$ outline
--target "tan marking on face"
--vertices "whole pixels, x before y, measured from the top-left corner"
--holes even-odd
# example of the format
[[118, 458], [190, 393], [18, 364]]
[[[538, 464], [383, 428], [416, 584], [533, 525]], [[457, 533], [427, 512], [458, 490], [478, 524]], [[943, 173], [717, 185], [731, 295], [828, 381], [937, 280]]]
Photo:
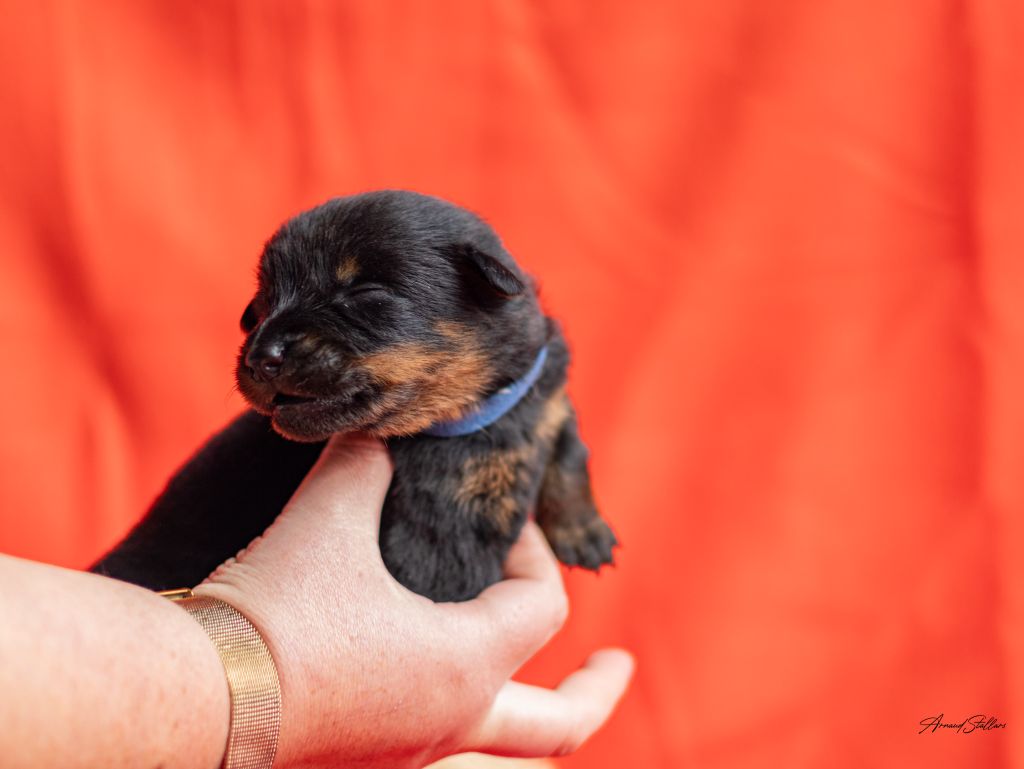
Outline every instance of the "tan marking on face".
[[470, 347], [475, 347], [478, 343], [475, 335], [471, 328], [465, 325], [454, 321], [443, 320], [438, 322], [433, 326], [436, 332], [450, 342], [461, 348]]
[[387, 386], [409, 383], [420, 383], [434, 375], [443, 363], [443, 354], [439, 351], [417, 343], [403, 343], [367, 356], [359, 364], [370, 373], [378, 383]]
[[289, 354], [309, 355], [316, 351], [323, 342], [315, 335], [310, 333], [306, 333], [298, 339], [294, 341], [289, 349]]
[[385, 391], [376, 409], [382, 421], [371, 429], [374, 433], [382, 436], [414, 434], [437, 422], [458, 418], [481, 397], [491, 378], [490, 368], [484, 355], [469, 346], [456, 350], [441, 350], [418, 343], [404, 343], [366, 357], [359, 363]]
[[336, 274], [337, 279], [342, 282], [350, 282], [355, 278], [359, 271], [357, 262], [355, 258], [349, 256], [342, 259], [337, 268]]

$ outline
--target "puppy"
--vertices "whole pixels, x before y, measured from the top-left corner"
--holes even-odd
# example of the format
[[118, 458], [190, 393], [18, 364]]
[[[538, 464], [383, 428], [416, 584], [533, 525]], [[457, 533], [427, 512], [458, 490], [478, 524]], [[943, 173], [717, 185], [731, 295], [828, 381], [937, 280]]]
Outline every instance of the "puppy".
[[564, 390], [569, 353], [557, 324], [541, 312], [532, 282], [521, 272], [492, 229], [474, 214], [436, 198], [403, 191], [382, 191], [331, 200], [290, 220], [268, 241], [261, 258], [256, 295], [241, 317], [245, 337], [235, 369], [239, 389], [253, 409], [215, 437], [177, 474], [137, 528], [93, 570], [157, 589], [195, 584], [264, 529], [283, 506], [334, 432], [363, 431], [386, 439], [396, 470], [383, 510], [379, 543], [386, 566], [401, 584], [436, 601], [465, 601], [501, 578], [503, 561], [531, 509], [560, 561], [594, 570], [611, 561], [616, 539], [593, 505], [585, 450], [578, 435], [575, 414]]

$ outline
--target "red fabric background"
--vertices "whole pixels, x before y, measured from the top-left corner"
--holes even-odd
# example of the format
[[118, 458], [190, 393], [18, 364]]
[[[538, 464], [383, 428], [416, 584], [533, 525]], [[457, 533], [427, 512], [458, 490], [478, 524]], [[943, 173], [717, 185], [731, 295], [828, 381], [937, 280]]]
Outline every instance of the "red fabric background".
[[[598, 500], [625, 542], [615, 572], [570, 575], [574, 617], [527, 677], [552, 682], [597, 644], [623, 643], [639, 655], [639, 676], [616, 718], [568, 767], [1007, 767], [1024, 765], [1024, 523], [1024, 311], [1023, 7], [1012, 0], [865, 2], [686, 0], [682, 2], [180, 2], [8, 3], [0, 33], [0, 261], [0, 404], [0, 551], [83, 567], [127, 530], [181, 459], [243, 405], [230, 390], [233, 354], [260, 244], [283, 218], [333, 195], [386, 186], [432, 191], [488, 216], [524, 265], [540, 277], [547, 307], [563, 319], [576, 354], [571, 385], [592, 455]], [[984, 712], [1008, 723], [1001, 732], [917, 735], [919, 720], [943, 712], [949, 721]]]

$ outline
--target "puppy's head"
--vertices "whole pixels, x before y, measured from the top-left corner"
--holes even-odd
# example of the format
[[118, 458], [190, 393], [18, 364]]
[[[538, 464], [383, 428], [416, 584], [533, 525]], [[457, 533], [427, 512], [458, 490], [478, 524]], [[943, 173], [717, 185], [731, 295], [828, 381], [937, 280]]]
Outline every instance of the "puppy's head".
[[546, 327], [533, 290], [491, 228], [473, 214], [441, 200], [411, 192], [383, 191], [332, 200], [287, 222], [266, 245], [260, 262], [257, 294], [243, 312], [241, 324], [246, 337], [239, 354], [236, 372], [239, 389], [256, 411], [271, 416], [274, 427], [287, 438], [306, 441], [321, 440], [336, 432], [363, 430], [383, 437], [414, 434], [437, 422], [460, 417], [476, 401], [524, 374], [544, 340]]

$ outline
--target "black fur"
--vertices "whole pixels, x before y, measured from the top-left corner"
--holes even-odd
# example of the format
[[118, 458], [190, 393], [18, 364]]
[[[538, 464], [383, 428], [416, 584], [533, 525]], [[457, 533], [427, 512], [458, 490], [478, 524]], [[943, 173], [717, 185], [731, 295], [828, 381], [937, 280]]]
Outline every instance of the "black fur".
[[[396, 473], [384, 505], [380, 539], [385, 565], [404, 586], [436, 600], [465, 600], [500, 578], [503, 560], [535, 503], [539, 522], [562, 562], [594, 569], [610, 561], [615, 539], [592, 505], [584, 449], [564, 389], [569, 353], [556, 323], [541, 314], [532, 282], [522, 274], [491, 228], [473, 214], [439, 199], [408, 192], [385, 191], [332, 200], [287, 222], [267, 244], [261, 260], [257, 294], [240, 321], [247, 336], [238, 356], [237, 378], [240, 390], [257, 412], [243, 415], [208, 443], [171, 481], [143, 521], [93, 570], [157, 589], [194, 585], [263, 530], [276, 515], [318, 456], [323, 441], [334, 432], [367, 431], [387, 440]], [[478, 401], [525, 374], [545, 343], [549, 353], [539, 380], [510, 412], [482, 431], [453, 439], [421, 434], [431, 424], [461, 416]]]

